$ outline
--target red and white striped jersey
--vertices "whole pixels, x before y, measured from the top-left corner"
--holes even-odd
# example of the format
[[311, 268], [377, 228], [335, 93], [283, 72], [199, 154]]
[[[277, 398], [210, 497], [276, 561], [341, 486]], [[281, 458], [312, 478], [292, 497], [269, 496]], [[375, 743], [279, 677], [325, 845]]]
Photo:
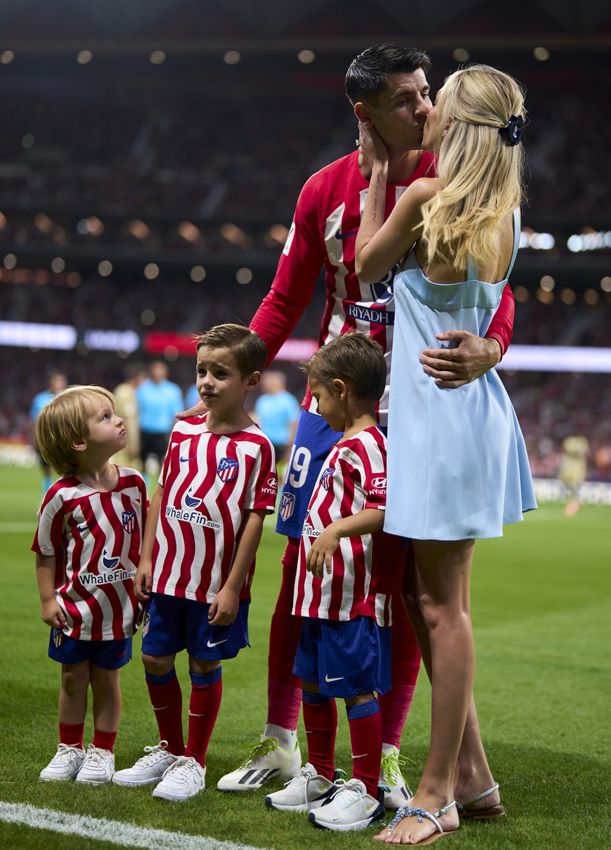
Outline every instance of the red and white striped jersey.
[[117, 467], [119, 474], [117, 485], [110, 491], [97, 491], [84, 484], [75, 476], [61, 478], [47, 491], [39, 512], [37, 529], [31, 549], [42, 556], [56, 557], [55, 596], [66, 615], [67, 625], [63, 630], [66, 635], [79, 640], [107, 640], [128, 638], [134, 633], [137, 607], [133, 582], [140, 555], [142, 536], [147, 507], [146, 487], [141, 475], [133, 469]]
[[379, 626], [391, 625], [391, 594], [396, 588], [393, 572], [401, 568], [405, 557], [401, 552], [401, 539], [382, 532], [342, 538], [333, 556], [332, 572], [319, 578], [306, 570], [306, 558], [314, 541], [331, 523], [369, 508], [384, 510], [386, 501], [386, 439], [379, 429], [371, 427], [335, 445], [324, 462], [315, 486], [302, 532], [293, 601], [293, 615], [344, 621], [360, 616], [374, 617]]
[[[389, 376], [394, 324], [393, 284], [398, 265], [376, 283], [364, 284], [359, 281], [354, 266], [356, 238], [369, 186], [358, 168], [358, 152], [355, 151], [323, 168], [307, 180], [300, 194], [292, 223], [271, 288], [249, 325], [266, 341], [270, 362], [291, 334], [304, 310], [311, 301], [322, 266], [325, 271], [326, 301], [320, 327], [319, 344], [324, 344], [346, 332], [357, 330], [367, 334], [380, 343], [385, 353]], [[514, 300], [510, 288], [506, 286], [499, 306], [486, 335], [497, 339], [503, 351], [508, 347], [513, 330]], [[415, 170], [404, 183], [387, 185], [385, 213], [386, 218], [409, 184], [420, 177], [435, 176], [435, 162], [432, 153], [423, 152]], [[388, 385], [379, 405], [378, 420], [382, 426], [387, 423]], [[316, 405], [308, 388], [302, 406], [316, 414]]]
[[[159, 480], [163, 493], [153, 552], [153, 592], [210, 603], [227, 580], [236, 551], [245, 511], [254, 509], [274, 512], [277, 488], [273, 446], [256, 424], [235, 433], [223, 435], [208, 432], [205, 414], [180, 421], [174, 426]], [[253, 561], [241, 594], [241, 599], [248, 599], [255, 565]]]

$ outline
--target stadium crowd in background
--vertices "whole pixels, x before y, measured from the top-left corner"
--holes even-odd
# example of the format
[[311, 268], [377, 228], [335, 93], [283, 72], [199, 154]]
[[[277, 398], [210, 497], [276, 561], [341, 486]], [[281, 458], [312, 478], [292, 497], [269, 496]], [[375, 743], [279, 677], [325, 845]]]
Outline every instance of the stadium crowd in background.
[[[253, 218], [252, 198], [257, 197], [257, 215], [287, 223], [291, 214], [291, 202], [310, 173], [348, 150], [354, 136], [350, 115], [345, 114], [340, 73], [333, 74], [333, 86], [315, 76], [301, 76], [298, 99], [275, 80], [276, 93], [260, 89], [237, 67], [231, 85], [219, 86], [215, 93], [179, 76], [160, 80], [156, 71], [154, 85], [144, 74], [130, 79], [121, 74], [119, 84], [92, 99], [87, 90], [65, 75], [60, 88], [45, 87], [43, 97], [33, 75], [24, 85], [34, 87], [29, 96], [15, 100], [8, 89], [0, 92], [0, 109], [11, 116], [11, 131], [0, 140], [0, 162], [7, 167], [0, 178], [3, 198], [20, 198], [20, 208], [44, 209], [49, 202], [58, 210], [82, 209], [165, 217], [170, 209], [178, 215], [220, 219]], [[557, 217], [597, 217], [609, 204], [604, 182], [590, 179], [593, 173], [605, 173], [611, 130], [588, 105], [608, 99], [608, 82], [603, 76], [578, 68], [523, 70], [520, 75], [528, 91], [530, 110], [538, 118], [528, 130], [530, 174], [528, 217], [550, 213]], [[213, 248], [229, 255], [236, 248], [220, 238]], [[125, 223], [122, 236], [120, 227], [115, 230], [115, 240], [135, 240]], [[27, 237], [40, 243], [46, 235], [33, 226]], [[193, 114], [215, 115], [214, 122], [193, 122]], [[35, 141], [25, 149], [14, 142], [30, 134]], [[437, 67], [434, 82], [439, 84], [450, 67]], [[42, 167], [52, 156], [54, 168]], [[219, 131], [231, 125], [231, 134]]]
[[[178, 296], [171, 300], [164, 296], [164, 283], [148, 282], [132, 287], [106, 281], [103, 290], [93, 277], [74, 289], [32, 285], [0, 286], [0, 303], [4, 320], [27, 321], [33, 316], [47, 315], [52, 320], [86, 329], [92, 326], [113, 329], [140, 328], [143, 335], [149, 329], [140, 322], [143, 300], [156, 317], [153, 329], [195, 333], [208, 323], [213, 324], [227, 317], [246, 322], [261, 299], [261, 286], [239, 287], [239, 308], [224, 291], [202, 300], [207, 304], [200, 317], [193, 318], [193, 310], [177, 308], [194, 302], [196, 285], [187, 280], [173, 280], [171, 289]], [[567, 373], [508, 372], [501, 369], [500, 376], [508, 388], [523, 427], [533, 471], [537, 477], [555, 478], [560, 462], [562, 441], [569, 433], [588, 433], [591, 449], [587, 478], [611, 481], [611, 470], [607, 457], [611, 452], [611, 376]], [[513, 344], [607, 346], [611, 317], [611, 302], [602, 302], [593, 307], [587, 304], [542, 303], [532, 295], [527, 302], [517, 302]], [[0, 364], [4, 377], [3, 394], [0, 403], [0, 439], [23, 439], [30, 433], [30, 401], [45, 386], [40, 379], [40, 352], [21, 349], [0, 348]], [[113, 388], [122, 380], [126, 359], [109, 352], [91, 352], [81, 348], [78, 354], [45, 351], [45, 368], [63, 370], [70, 383], [84, 383], [91, 379]], [[189, 358], [182, 357], [169, 363], [173, 377], [185, 393], [193, 383]], [[299, 336], [316, 340], [318, 330], [316, 317], [322, 311], [316, 301], [300, 323]], [[298, 369], [287, 364], [289, 392], [301, 397], [305, 380]], [[131, 356], [141, 360], [146, 353], [138, 352]]]

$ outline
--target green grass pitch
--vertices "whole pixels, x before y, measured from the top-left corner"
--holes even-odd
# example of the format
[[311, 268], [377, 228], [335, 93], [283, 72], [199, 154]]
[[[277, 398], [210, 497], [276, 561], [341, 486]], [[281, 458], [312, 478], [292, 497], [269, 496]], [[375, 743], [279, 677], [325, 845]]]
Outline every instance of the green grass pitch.
[[[447, 847], [476, 849], [608, 848], [610, 747], [609, 694], [611, 508], [588, 507], [569, 521], [558, 506], [545, 506], [522, 523], [508, 528], [504, 539], [477, 543], [474, 569], [473, 609], [478, 655], [476, 695], [484, 738], [495, 777], [500, 781], [508, 816], [497, 822], [465, 825]], [[250, 620], [252, 648], [224, 665], [224, 698], [208, 757], [208, 791], [183, 805], [152, 800], [149, 789], [77, 788], [71, 783], [41, 784], [36, 777], [56, 749], [58, 666], [46, 658], [47, 628], [41, 623], [30, 547], [40, 486], [37, 471], [2, 467], [0, 473], [0, 603], [2, 677], [0, 683], [0, 801], [32, 805], [174, 831], [178, 830], [265, 848], [371, 848], [373, 831], [338, 834], [314, 829], [303, 816], [270, 811], [263, 805], [263, 792], [239, 796], [215, 791], [216, 779], [239, 763], [258, 736], [265, 718], [267, 645], [269, 621], [279, 583], [279, 564], [283, 543], [268, 522], [259, 555]], [[123, 672], [124, 711], [116, 747], [117, 769], [131, 764], [157, 736], [143, 678], [135, 637], [135, 657]], [[416, 786], [427, 750], [429, 690], [423, 673], [404, 734], [402, 751], [411, 760], [405, 772], [410, 785]], [[116, 845], [0, 823], [0, 848], [42, 848], [62, 844], [71, 850], [111, 848]], [[348, 730], [342, 709], [338, 738], [337, 765], [349, 769]], [[178, 669], [188, 703], [186, 667], [182, 658]], [[89, 717], [85, 734], [92, 735]]]

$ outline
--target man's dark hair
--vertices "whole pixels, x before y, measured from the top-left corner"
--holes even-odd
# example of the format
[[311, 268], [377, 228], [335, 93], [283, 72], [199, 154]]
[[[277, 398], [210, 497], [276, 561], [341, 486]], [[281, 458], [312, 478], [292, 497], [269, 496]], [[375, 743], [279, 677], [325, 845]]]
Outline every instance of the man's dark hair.
[[415, 48], [405, 47], [389, 44], [375, 44], [362, 52], [352, 61], [347, 71], [345, 81], [345, 90], [348, 98], [353, 105], [359, 101], [380, 93], [385, 88], [387, 77], [392, 74], [403, 73], [411, 73], [419, 69], [423, 70], [425, 74], [429, 73], [431, 66], [431, 59], [425, 52]]

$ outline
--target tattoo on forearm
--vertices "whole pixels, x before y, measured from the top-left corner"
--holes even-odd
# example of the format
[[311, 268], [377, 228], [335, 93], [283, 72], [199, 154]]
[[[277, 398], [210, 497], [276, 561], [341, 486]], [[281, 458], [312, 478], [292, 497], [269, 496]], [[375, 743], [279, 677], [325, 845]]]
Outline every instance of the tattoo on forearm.
[[373, 217], [373, 222], [378, 223], [381, 217], [383, 219], [383, 206], [384, 208], [383, 200], [380, 205], [380, 193], [382, 190], [384, 181], [381, 174], [376, 175], [375, 196], [376, 202], [374, 206]]

